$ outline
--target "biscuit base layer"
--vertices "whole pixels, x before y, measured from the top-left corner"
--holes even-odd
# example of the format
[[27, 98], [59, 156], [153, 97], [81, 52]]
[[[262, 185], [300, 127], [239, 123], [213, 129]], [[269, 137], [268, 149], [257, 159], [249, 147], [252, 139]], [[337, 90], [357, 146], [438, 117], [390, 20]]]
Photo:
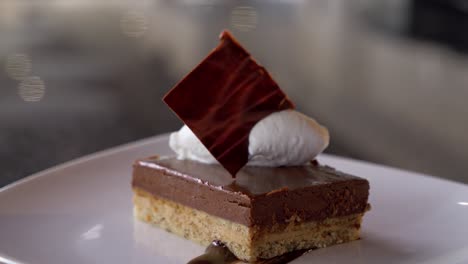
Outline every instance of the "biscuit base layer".
[[155, 196], [139, 188], [133, 188], [134, 194], [133, 200], [135, 217], [141, 220], [198, 243], [204, 246], [208, 245], [214, 240], [219, 240], [226, 244], [233, 254], [242, 260], [253, 261], [275, 257], [294, 250], [320, 248], [359, 239], [359, 234], [363, 213], [317, 221], [301, 222], [294, 218], [286, 225], [278, 225], [267, 227], [256, 226], [250, 227], [211, 215], [199, 210], [168, 200]]

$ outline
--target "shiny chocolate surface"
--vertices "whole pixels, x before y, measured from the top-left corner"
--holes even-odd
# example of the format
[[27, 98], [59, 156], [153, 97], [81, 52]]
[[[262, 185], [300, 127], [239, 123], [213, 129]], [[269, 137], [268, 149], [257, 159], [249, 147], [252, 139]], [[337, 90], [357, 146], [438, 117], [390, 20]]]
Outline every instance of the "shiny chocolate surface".
[[181, 81], [167, 93], [163, 100], [194, 133], [213, 155], [233, 177], [248, 161], [248, 139], [250, 131], [256, 123], [273, 112], [294, 108], [293, 104], [282, 91], [266, 70], [255, 61], [250, 55], [234, 38], [228, 31], [222, 31], [220, 44], [194, 69]]

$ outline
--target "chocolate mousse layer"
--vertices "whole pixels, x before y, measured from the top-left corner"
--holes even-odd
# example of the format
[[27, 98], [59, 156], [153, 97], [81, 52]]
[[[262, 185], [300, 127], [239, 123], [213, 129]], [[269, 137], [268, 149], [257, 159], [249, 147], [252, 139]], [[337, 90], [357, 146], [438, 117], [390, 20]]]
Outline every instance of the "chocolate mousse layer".
[[246, 226], [262, 226], [278, 224], [285, 224], [291, 221], [317, 221], [332, 217], [338, 217], [365, 212], [368, 206], [369, 184], [367, 180], [340, 172], [330, 167], [311, 163], [304, 166], [271, 168], [267, 167], [254, 167], [246, 166], [239, 171], [235, 179], [220, 165], [205, 164], [188, 160], [179, 160], [174, 157], [152, 157], [145, 159], [137, 160], [134, 164], [133, 178], [132, 183], [133, 188], [140, 188], [152, 194]]

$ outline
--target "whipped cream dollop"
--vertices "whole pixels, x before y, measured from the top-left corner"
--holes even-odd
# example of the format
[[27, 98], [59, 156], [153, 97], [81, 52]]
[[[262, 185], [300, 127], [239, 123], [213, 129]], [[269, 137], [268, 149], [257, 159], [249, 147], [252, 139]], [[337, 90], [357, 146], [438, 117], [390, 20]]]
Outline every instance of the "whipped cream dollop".
[[[312, 160], [328, 146], [329, 142], [329, 134], [327, 129], [319, 124], [313, 119], [301, 113], [294, 110], [283, 110], [269, 115], [258, 122], [251, 130], [249, 136], [249, 160], [247, 165], [254, 166], [268, 166], [270, 167], [302, 165]], [[169, 144], [171, 148], [177, 155], [177, 159], [189, 159], [204, 163], [214, 164], [218, 162], [189, 128], [185, 124], [178, 132], [174, 132], [170, 136]]]

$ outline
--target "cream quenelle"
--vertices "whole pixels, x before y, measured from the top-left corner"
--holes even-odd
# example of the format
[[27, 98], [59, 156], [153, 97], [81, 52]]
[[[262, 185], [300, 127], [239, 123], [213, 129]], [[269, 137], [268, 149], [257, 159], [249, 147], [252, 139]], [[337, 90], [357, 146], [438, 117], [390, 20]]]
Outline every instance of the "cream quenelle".
[[[269, 115], [258, 122], [251, 130], [249, 136], [249, 157], [248, 166], [265, 166], [270, 167], [303, 165], [312, 160], [328, 146], [329, 142], [329, 135], [328, 130], [313, 119], [295, 110], [283, 110]], [[218, 162], [201, 142], [185, 124], [180, 130], [171, 134], [169, 144], [172, 150], [177, 154], [177, 158], [182, 160], [187, 159], [210, 164], [216, 164]]]

